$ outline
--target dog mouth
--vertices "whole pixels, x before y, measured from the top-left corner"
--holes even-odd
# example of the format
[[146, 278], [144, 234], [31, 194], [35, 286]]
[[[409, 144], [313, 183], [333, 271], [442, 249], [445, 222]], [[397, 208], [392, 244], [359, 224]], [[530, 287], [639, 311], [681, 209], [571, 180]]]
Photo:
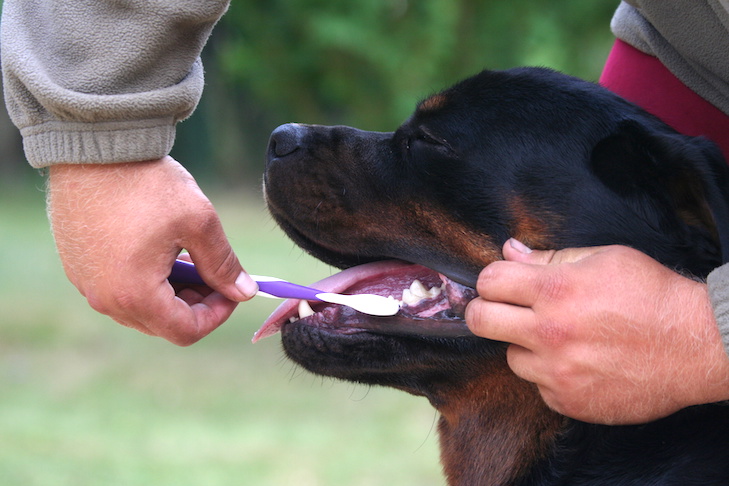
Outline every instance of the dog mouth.
[[346, 335], [365, 332], [388, 335], [453, 338], [474, 336], [465, 324], [465, 310], [468, 303], [477, 296], [476, 291], [453, 281], [447, 277], [426, 267], [397, 260], [389, 260], [354, 266], [311, 285], [321, 291], [350, 294], [374, 294], [393, 298], [403, 302], [397, 314], [385, 317], [367, 315], [345, 306], [296, 300], [290, 299], [281, 304], [266, 320], [253, 337], [253, 342], [275, 334], [290, 325], [310, 326], [326, 332]]

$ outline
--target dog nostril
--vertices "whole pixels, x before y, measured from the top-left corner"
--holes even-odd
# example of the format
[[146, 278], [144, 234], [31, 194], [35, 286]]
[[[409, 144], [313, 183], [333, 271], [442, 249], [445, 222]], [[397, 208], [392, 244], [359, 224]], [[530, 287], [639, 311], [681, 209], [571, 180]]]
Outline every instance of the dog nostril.
[[300, 132], [298, 124], [286, 124], [280, 126], [273, 131], [270, 137], [269, 146], [269, 153], [277, 157], [282, 157], [290, 154], [296, 151], [299, 147]]

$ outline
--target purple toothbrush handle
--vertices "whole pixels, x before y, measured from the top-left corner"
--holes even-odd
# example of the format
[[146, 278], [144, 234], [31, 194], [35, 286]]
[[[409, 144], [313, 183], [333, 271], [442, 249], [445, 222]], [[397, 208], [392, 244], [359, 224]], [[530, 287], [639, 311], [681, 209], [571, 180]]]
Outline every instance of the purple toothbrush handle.
[[192, 263], [177, 259], [173, 265], [171, 273], [168, 279], [172, 282], [183, 284], [202, 285], [206, 285], [202, 278], [200, 276], [195, 267]]
[[[259, 290], [271, 295], [282, 298], [288, 298], [308, 300], [319, 300], [316, 295], [323, 292], [322, 291], [280, 280], [273, 280], [271, 281], [262, 279], [256, 280], [259, 286]], [[176, 260], [174, 264], [170, 276], [167, 278], [172, 282], [184, 284], [201, 285], [206, 285], [195, 268], [194, 264], [181, 260]]]
[[277, 297], [284, 298], [320, 301], [316, 294], [322, 293], [322, 291], [299, 285], [285, 281], [268, 281], [256, 280], [259, 286], [259, 290], [266, 293]]

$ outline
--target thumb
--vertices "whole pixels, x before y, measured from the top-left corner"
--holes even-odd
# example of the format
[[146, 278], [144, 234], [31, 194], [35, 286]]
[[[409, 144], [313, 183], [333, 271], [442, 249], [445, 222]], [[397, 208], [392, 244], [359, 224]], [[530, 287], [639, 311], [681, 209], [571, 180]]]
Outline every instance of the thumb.
[[248, 300], [254, 296], [258, 290], [258, 286], [244, 270], [228, 241], [219, 222], [215, 228], [206, 232], [204, 241], [186, 248], [189, 252], [202, 279], [212, 288], [230, 300], [238, 302]]
[[587, 257], [603, 251], [606, 247], [602, 246], [579, 248], [571, 248], [559, 250], [533, 250], [528, 247], [518, 240], [511, 238], [503, 245], [503, 255], [505, 260], [510, 261], [532, 264], [539, 264], [543, 265], [565, 263], [572, 263], [577, 262]]

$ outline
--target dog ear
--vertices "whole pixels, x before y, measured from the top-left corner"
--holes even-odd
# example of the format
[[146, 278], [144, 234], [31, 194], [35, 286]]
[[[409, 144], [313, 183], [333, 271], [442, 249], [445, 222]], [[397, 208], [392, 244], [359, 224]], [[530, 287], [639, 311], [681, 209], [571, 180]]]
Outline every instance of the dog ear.
[[619, 195], [631, 198], [649, 191], [648, 196], [670, 205], [683, 223], [708, 235], [721, 247], [722, 263], [729, 261], [729, 169], [718, 147], [704, 138], [687, 136], [665, 130], [656, 130], [633, 120], [626, 120], [620, 123], [617, 132], [602, 140], [594, 147], [591, 157], [591, 169], [604, 184]]

